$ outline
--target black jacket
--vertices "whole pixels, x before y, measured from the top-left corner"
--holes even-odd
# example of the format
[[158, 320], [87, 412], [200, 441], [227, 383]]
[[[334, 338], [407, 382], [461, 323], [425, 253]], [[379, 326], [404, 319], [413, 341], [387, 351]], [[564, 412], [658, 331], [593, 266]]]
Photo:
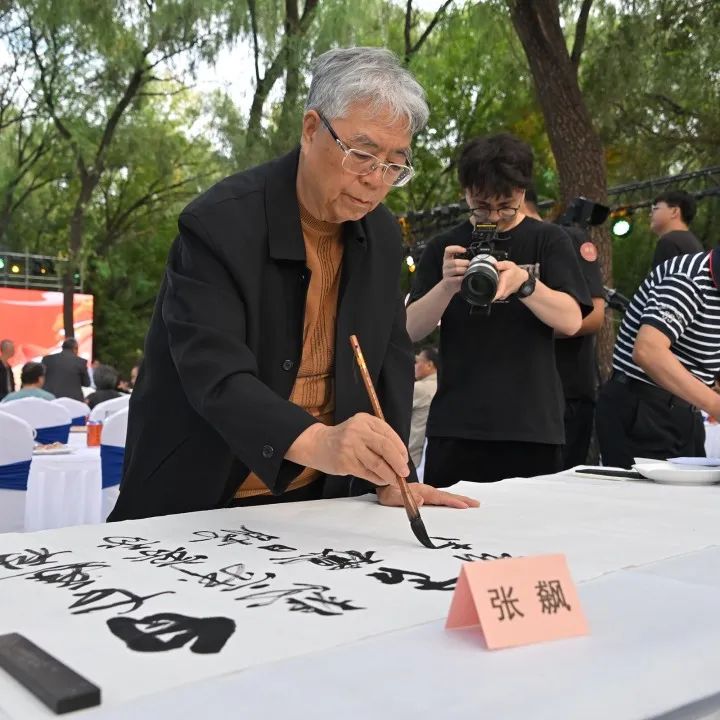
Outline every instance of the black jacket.
[[[179, 216], [179, 235], [173, 244], [145, 346], [144, 359], [131, 400], [124, 473], [118, 500], [110, 521], [214, 508], [226, 505], [251, 469], [279, 496], [302, 468], [284, 459], [288, 447], [316, 420], [289, 400], [301, 357], [306, 293], [309, 279], [295, 187], [298, 150], [287, 156], [223, 180], [193, 202]], [[359, 411], [373, 412], [355, 365], [348, 337], [357, 333], [387, 420], [407, 443], [409, 431], [413, 385], [413, 351], [405, 326], [405, 309], [399, 289], [402, 250], [399, 226], [387, 208], [380, 206], [360, 221], [344, 224], [344, 251], [336, 329], [335, 368], [336, 398], [335, 423], [340, 423]], [[325, 477], [325, 497], [362, 493], [370, 486], [351, 478]]]
[[46, 356], [41, 360], [46, 370], [44, 389], [58, 397], [69, 397], [80, 401], [84, 400], [82, 387], [89, 387], [91, 383], [87, 369], [87, 361], [69, 350], [63, 350], [58, 353]]
[[116, 390], [110, 389], [103, 389], [95, 391], [86, 398], [86, 401], [90, 409], [94, 409], [95, 406], [102, 402], [103, 402], [121, 397], [125, 394]]
[[0, 399], [1, 399], [11, 392], [15, 390], [14, 378], [11, 367], [0, 361]]

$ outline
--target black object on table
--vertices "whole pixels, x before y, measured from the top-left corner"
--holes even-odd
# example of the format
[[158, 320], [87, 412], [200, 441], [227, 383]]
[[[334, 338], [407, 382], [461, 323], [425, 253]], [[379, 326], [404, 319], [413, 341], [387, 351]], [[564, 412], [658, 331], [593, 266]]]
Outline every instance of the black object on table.
[[57, 714], [61, 714], [100, 705], [101, 700], [101, 691], [98, 687], [46, 652], [19, 633], [0, 635], [0, 667], [4, 670]]

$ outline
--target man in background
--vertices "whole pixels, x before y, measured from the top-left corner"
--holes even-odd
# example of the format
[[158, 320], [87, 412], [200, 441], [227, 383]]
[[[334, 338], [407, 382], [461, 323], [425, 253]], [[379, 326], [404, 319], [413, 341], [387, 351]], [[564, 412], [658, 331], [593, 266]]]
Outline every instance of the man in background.
[[42, 363], [34, 362], [28, 362], [23, 367], [21, 373], [21, 389], [7, 394], [0, 402], [0, 404], [28, 397], [33, 397], [48, 400], [54, 400], [55, 396], [43, 389], [45, 378], [45, 369]]
[[598, 401], [596, 423], [603, 464], [629, 468], [637, 457], [664, 459], [681, 456], [704, 456], [705, 431], [699, 408], [716, 418], [720, 412], [720, 397], [711, 389], [720, 371], [720, 247], [712, 251], [672, 258], [651, 271], [634, 296], [623, 318], [614, 350], [612, 378], [602, 387]]
[[[583, 318], [580, 330], [571, 337], [555, 332], [555, 346], [556, 366], [561, 380], [565, 402], [564, 420], [565, 434], [565, 444], [563, 450], [563, 470], [586, 463], [592, 434], [597, 392], [597, 370], [594, 335], [601, 329], [604, 320], [605, 308], [603, 285], [596, 246], [590, 241], [586, 229], [573, 225], [561, 225], [572, 242], [593, 303], [593, 311]], [[525, 214], [538, 220], [542, 219], [538, 211], [536, 191], [531, 187], [526, 190], [525, 201]]]
[[14, 354], [14, 343], [8, 339], [3, 339], [0, 343], [0, 400], [10, 393], [14, 391], [15, 387], [12, 369], [9, 362]]
[[[458, 158], [458, 177], [470, 211], [470, 217], [428, 243], [418, 264], [407, 309], [407, 325], [410, 338], [416, 343], [431, 333], [440, 321], [440, 373], [438, 387], [428, 418], [424, 483], [442, 488], [459, 481], [492, 482], [511, 477], [529, 477], [561, 471], [564, 440], [562, 387], [555, 367], [554, 333], [576, 334], [584, 316], [592, 311], [590, 297], [571, 242], [560, 227], [525, 216], [523, 206], [524, 194], [532, 179], [533, 157], [529, 144], [511, 135], [504, 133], [470, 140], [463, 148]], [[505, 252], [508, 259], [492, 263], [497, 274], [496, 294], [484, 311], [471, 312], [471, 306], [461, 288], [470, 261], [466, 253], [478, 223], [496, 226], [495, 252]]]
[[431, 403], [437, 389], [437, 372], [439, 361], [439, 355], [436, 349], [427, 346], [416, 355], [414, 369], [415, 377], [409, 446], [409, 453], [414, 465], [418, 468], [422, 458], [427, 420]]
[[56, 397], [69, 397], [84, 402], [82, 387], [89, 387], [91, 383], [88, 373], [86, 360], [78, 356], [78, 342], [73, 338], [68, 338], [63, 342], [61, 352], [44, 357], [42, 362], [46, 369], [45, 388]]
[[651, 208], [650, 225], [651, 229], [659, 238], [652, 262], [652, 268], [656, 267], [666, 260], [678, 255], [693, 254], [703, 251], [703, 246], [697, 237], [687, 227], [694, 217], [696, 212], [696, 201], [690, 194], [684, 191], [668, 191], [656, 197]]
[[88, 405], [92, 409], [98, 404], [105, 401], [121, 397], [122, 393], [117, 389], [118, 379], [118, 372], [112, 367], [108, 365], [99, 364], [94, 367], [94, 376], [96, 391], [90, 394], [87, 398]]

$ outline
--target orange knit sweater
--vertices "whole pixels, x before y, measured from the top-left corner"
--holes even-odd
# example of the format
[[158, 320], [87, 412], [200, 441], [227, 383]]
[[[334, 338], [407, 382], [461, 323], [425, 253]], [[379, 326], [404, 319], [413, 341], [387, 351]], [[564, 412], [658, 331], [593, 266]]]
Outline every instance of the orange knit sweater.
[[[290, 401], [304, 409], [326, 425], [333, 425], [335, 405], [334, 381], [333, 377], [336, 315], [343, 250], [341, 225], [317, 220], [300, 204], [300, 215], [305, 246], [307, 267], [312, 271], [306, 299], [302, 355], [297, 377], [290, 396]], [[235, 497], [243, 498], [270, 494], [269, 490], [257, 475], [250, 473], [237, 491]], [[307, 468], [289, 484], [287, 491], [298, 489], [316, 480], [320, 474], [317, 470]]]

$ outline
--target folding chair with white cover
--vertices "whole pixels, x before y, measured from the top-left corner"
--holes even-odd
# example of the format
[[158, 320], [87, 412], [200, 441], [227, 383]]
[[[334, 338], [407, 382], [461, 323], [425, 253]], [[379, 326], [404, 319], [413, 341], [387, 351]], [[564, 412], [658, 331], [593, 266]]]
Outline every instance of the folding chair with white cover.
[[113, 414], [105, 421], [102, 432], [102, 438], [100, 450], [102, 470], [102, 490], [103, 500], [102, 515], [104, 521], [114, 507], [118, 497], [123, 465], [128, 421], [128, 407]]
[[2, 411], [21, 418], [31, 425], [36, 431], [36, 442], [43, 444], [49, 444], [55, 442], [67, 444], [72, 420], [71, 413], [65, 408], [50, 401], [31, 397], [6, 402], [2, 404]]
[[0, 411], [0, 483], [0, 532], [24, 532], [27, 486], [34, 445], [34, 431], [30, 424], [16, 416]]
[[98, 403], [91, 411], [87, 422], [103, 422], [114, 413], [128, 407], [130, 399], [130, 395], [124, 395], [120, 397]]
[[67, 397], [61, 397], [50, 401], [54, 404], [59, 405], [67, 409], [71, 416], [73, 426], [85, 426], [87, 418], [90, 413], [90, 408], [86, 403]]

